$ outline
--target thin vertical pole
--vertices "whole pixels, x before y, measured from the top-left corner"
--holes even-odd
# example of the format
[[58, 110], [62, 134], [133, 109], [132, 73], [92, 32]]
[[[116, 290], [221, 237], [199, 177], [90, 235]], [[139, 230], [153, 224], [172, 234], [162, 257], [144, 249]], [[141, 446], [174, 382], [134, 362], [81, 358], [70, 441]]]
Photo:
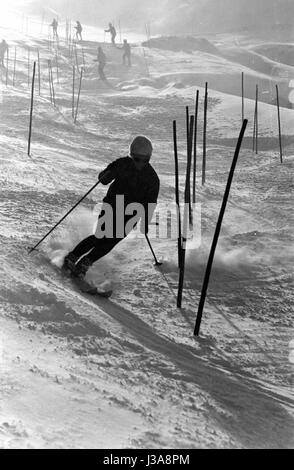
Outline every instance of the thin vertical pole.
[[50, 100], [52, 104], [52, 92], [51, 81], [50, 66], [50, 60], [48, 60], [48, 79], [50, 94]]
[[30, 48], [28, 48], [28, 88], [30, 85]]
[[242, 123], [244, 120], [244, 72], [242, 72], [242, 78], [241, 82], [242, 81], [241, 85], [242, 89]]
[[83, 66], [85, 70], [85, 58], [84, 49], [82, 46], [82, 52]]
[[41, 73], [40, 66], [40, 57], [39, 48], [37, 52], [38, 58], [38, 85], [39, 97], [41, 93], [40, 94], [41, 88], [41, 75], [40, 71]]
[[256, 134], [256, 100], [255, 100], [254, 117], [253, 134], [253, 145], [252, 149], [254, 153], [255, 150], [255, 146]]
[[283, 163], [283, 158], [282, 141], [281, 126], [280, 111], [279, 96], [279, 92], [278, 85], [276, 85], [277, 106], [278, 116], [278, 121], [279, 137], [280, 155], [280, 162]]
[[81, 70], [80, 79], [79, 88], [77, 100], [76, 110], [75, 114], [74, 123], [76, 123], [77, 119], [79, 104], [81, 88], [83, 75], [83, 69]]
[[[186, 131], [187, 151], [187, 162], [189, 157], [190, 137], [190, 121], [189, 108], [190, 107], [186, 106]], [[190, 225], [192, 222], [192, 217], [191, 198], [191, 193], [190, 180], [189, 178], [188, 197], [189, 215], [189, 219]]]
[[174, 148], [175, 170], [175, 192], [176, 206], [178, 222], [178, 266], [180, 269], [181, 261], [181, 252], [182, 246], [181, 239], [182, 241], [181, 224], [181, 213], [180, 206], [179, 183], [179, 174], [178, 159], [177, 136], [177, 131], [176, 122], [174, 119], [173, 124], [173, 136]]
[[121, 27], [120, 19], [119, 20], [119, 31], [120, 39], [120, 43], [122, 43]]
[[31, 92], [31, 98], [30, 117], [29, 131], [28, 146], [28, 156], [30, 156], [31, 141], [32, 129], [33, 110], [34, 96], [34, 88], [35, 78], [36, 62], [34, 62], [33, 71], [32, 85]]
[[206, 81], [205, 88], [204, 108], [204, 115], [203, 134], [203, 155], [202, 174], [202, 185], [205, 185], [206, 179], [206, 145], [207, 125], [207, 114], [208, 94], [208, 84]]
[[198, 310], [195, 327], [194, 334], [198, 336], [199, 334], [203, 310], [205, 302], [211, 271], [215, 253], [221, 229], [222, 223], [226, 208], [227, 203], [229, 196], [234, 174], [244, 135], [248, 121], [244, 120], [240, 133], [237, 144], [231, 167], [226, 187], [224, 194], [223, 200], [218, 219], [213, 240], [207, 265], [202, 289]]
[[199, 90], [197, 90], [196, 95], [195, 108], [195, 112], [194, 133], [194, 139], [193, 141], [194, 145], [193, 150], [193, 204], [197, 203], [196, 202], [196, 178], [197, 168], [196, 170], [197, 164], [197, 138], [198, 118], [199, 98]]
[[189, 140], [187, 160], [186, 182], [185, 187], [185, 205], [184, 209], [183, 232], [182, 243], [180, 265], [180, 271], [178, 287], [177, 303], [177, 307], [181, 309], [182, 303], [182, 297], [184, 281], [185, 264], [186, 246], [188, 228], [189, 208], [190, 179], [192, 158], [192, 142], [193, 136], [194, 116], [191, 116], [190, 121], [189, 136]]
[[6, 64], [6, 86], [8, 85], [9, 69], [9, 46], [7, 49]]
[[56, 65], [56, 67], [57, 81], [59, 85], [59, 67], [58, 60], [58, 56], [57, 49], [55, 53]]
[[256, 85], [256, 146], [255, 144], [256, 150], [256, 154], [258, 154], [258, 137], [259, 131], [258, 124], [259, 126], [258, 117], [258, 85]]
[[14, 62], [13, 77], [13, 86], [15, 86], [16, 70], [16, 56], [17, 52], [16, 47], [15, 45], [14, 58]]
[[54, 84], [53, 76], [52, 65], [51, 60], [49, 61], [50, 63], [50, 77], [51, 81], [52, 93], [53, 103], [55, 107], [56, 105], [55, 95]]
[[73, 64], [73, 74], [72, 91], [72, 116], [74, 119], [75, 102], [75, 67]]
[[73, 44], [75, 44], [74, 48], [75, 52], [76, 65], [78, 73], [79, 74], [80, 74], [78, 60], [77, 48], [76, 43]]

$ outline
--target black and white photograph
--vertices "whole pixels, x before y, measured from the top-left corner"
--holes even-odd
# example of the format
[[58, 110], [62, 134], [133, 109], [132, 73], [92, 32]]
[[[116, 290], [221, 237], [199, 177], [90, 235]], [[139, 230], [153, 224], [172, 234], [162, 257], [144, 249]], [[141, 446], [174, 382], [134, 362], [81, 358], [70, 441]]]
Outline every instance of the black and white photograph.
[[294, 449], [294, 330], [293, 326], [294, 206], [294, 1], [288, 0], [0, 0], [0, 450], [94, 450], [95, 464], [105, 467], [195, 466], [195, 450]]

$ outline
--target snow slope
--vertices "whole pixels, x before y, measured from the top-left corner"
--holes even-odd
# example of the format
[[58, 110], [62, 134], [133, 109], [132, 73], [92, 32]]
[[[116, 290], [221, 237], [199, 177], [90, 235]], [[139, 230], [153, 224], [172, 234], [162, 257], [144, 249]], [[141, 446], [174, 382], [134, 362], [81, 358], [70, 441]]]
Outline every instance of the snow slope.
[[[284, 164], [279, 163], [276, 109], [268, 103], [260, 103], [260, 153], [253, 155], [251, 137], [254, 102], [247, 96], [246, 105], [249, 127], [240, 156], [211, 279], [200, 338], [194, 338], [193, 330], [206, 261], [240, 125], [240, 98], [228, 92], [244, 69], [257, 82], [261, 80], [273, 87], [275, 78], [235, 63], [226, 58], [201, 52], [190, 54], [154, 49], [143, 50], [140, 45], [133, 48], [133, 68], [121, 68], [121, 51], [103, 43], [108, 59], [105, 72], [113, 89], [97, 80], [97, 65], [94, 61], [98, 44], [92, 41], [82, 43], [86, 63], [77, 125], [73, 124], [71, 116], [71, 62], [66, 45], [61, 41], [59, 60], [59, 84], [55, 72], [55, 53], [49, 50], [46, 39], [32, 36], [15, 40], [19, 55], [15, 87], [2, 68], [0, 175], [1, 180], [0, 309], [1, 393], [0, 414], [0, 446], [8, 448], [293, 448], [292, 338], [293, 282], [293, 110], [282, 108], [281, 113], [285, 147]], [[27, 252], [97, 180], [97, 173], [115, 158], [126, 155], [133, 135], [144, 133], [154, 141], [153, 163], [161, 178], [160, 202], [168, 206], [174, 199], [172, 119], [178, 122], [182, 190], [185, 170], [184, 105], [193, 107], [196, 85], [200, 87], [200, 111], [203, 112], [203, 86], [206, 78], [217, 75], [229, 90], [210, 87], [208, 126], [209, 141], [207, 183], [205, 187], [198, 185], [197, 198], [201, 204], [202, 242], [200, 249], [191, 244], [188, 251], [183, 310], [176, 309], [177, 280], [175, 240], [152, 239], [156, 254], [164, 260], [162, 268], [155, 269], [146, 241], [133, 234], [90, 270], [89, 278], [98, 282], [110, 282], [115, 292], [110, 301], [81, 294], [58, 270], [64, 255], [82, 238], [94, 231], [98, 203], [108, 188], [98, 187], [76, 211], [31, 256]], [[31, 43], [31, 61], [39, 47], [41, 58], [41, 97], [36, 90], [31, 157], [27, 156], [28, 114], [30, 98], [27, 76], [26, 44]], [[50, 103], [46, 69], [48, 57], [53, 61], [57, 107]], [[201, 152], [202, 117], [199, 126], [199, 156]], [[79, 65], [82, 61], [82, 47], [78, 46]], [[201, 177], [199, 157], [198, 182]]]

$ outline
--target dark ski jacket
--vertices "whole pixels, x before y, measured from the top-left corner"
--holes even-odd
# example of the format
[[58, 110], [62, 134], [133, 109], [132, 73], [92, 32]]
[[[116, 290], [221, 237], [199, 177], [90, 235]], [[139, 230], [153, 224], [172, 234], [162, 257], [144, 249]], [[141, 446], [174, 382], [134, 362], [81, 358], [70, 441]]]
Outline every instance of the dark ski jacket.
[[[108, 184], [112, 181], [106, 196], [103, 200], [113, 207], [116, 205], [116, 195], [124, 195], [124, 201], [125, 205], [132, 203], [139, 203], [143, 205], [145, 209], [145, 213], [147, 217], [145, 220], [146, 228], [152, 217], [158, 197], [160, 185], [160, 181], [156, 172], [149, 163], [140, 171], [137, 170], [131, 157], [125, 157], [117, 159], [113, 162], [103, 171], [99, 174], [99, 178], [103, 176], [106, 172], [110, 172], [109, 177], [103, 184]], [[154, 204], [153, 211], [152, 209], [148, 211], [148, 204]]]

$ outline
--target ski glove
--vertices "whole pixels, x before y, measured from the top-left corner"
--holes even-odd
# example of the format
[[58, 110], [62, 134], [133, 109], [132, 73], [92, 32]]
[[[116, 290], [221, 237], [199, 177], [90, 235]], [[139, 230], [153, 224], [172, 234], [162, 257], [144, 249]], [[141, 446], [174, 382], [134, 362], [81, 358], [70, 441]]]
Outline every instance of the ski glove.
[[113, 176], [111, 171], [106, 169], [99, 174], [98, 178], [100, 182], [104, 185], [106, 185], [110, 183], [113, 179]]

